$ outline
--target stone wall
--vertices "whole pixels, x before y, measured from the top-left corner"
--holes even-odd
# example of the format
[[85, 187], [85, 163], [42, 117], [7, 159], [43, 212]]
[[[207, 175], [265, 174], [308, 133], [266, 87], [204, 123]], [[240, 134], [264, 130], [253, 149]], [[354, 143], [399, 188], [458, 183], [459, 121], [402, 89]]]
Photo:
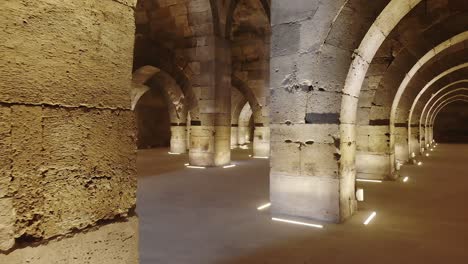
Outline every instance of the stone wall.
[[[82, 1], [39, 0], [34, 1], [10, 0], [0, 2], [2, 28], [0, 32], [0, 56], [2, 60], [0, 68], [0, 249], [13, 251], [8, 255], [0, 254], [0, 263], [27, 263], [10, 259], [18, 254], [14, 247], [29, 241], [40, 243], [92, 227], [99, 227], [103, 220], [123, 219], [132, 214], [135, 206], [136, 177], [135, 162], [135, 126], [133, 114], [130, 110], [130, 88], [134, 34], [133, 1], [98, 0]], [[127, 252], [113, 248], [112, 242], [101, 248], [76, 247], [78, 238], [68, 245], [65, 239], [58, 242], [88, 258], [88, 263], [106, 263], [92, 259], [99, 255], [90, 250], [109, 250], [124, 255], [133, 255], [126, 263], [136, 263], [136, 223], [134, 222], [127, 240], [118, 242]], [[42, 263], [56, 263], [75, 254], [43, 249], [51, 255], [44, 254]], [[21, 250], [21, 258], [32, 259], [33, 249]], [[98, 232], [107, 233], [106, 229], [97, 229], [88, 233]], [[51, 247], [55, 242], [40, 247]]]

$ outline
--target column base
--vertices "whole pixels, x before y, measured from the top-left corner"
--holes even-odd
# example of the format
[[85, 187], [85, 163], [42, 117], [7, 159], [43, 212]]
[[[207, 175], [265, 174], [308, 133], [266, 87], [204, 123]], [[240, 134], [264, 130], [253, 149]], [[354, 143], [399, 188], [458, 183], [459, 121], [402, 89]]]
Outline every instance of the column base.
[[[311, 176], [292, 176], [276, 173], [270, 173], [270, 200], [272, 204], [271, 211], [273, 217], [282, 217], [286, 216], [303, 218], [312, 220], [339, 223], [351, 216], [356, 209], [356, 201], [348, 201], [342, 204], [340, 196], [340, 180], [336, 178]], [[343, 212], [349, 212], [345, 216]]]

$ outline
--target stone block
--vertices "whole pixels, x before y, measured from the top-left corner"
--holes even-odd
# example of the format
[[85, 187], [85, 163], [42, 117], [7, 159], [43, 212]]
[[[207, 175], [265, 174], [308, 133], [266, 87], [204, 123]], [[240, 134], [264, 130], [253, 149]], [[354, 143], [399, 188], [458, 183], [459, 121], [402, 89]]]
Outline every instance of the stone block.
[[131, 4], [133, 0], [121, 2], [109, 0], [97, 1], [78, 1], [40, 0], [33, 3], [21, 1], [4, 1], [1, 8], [3, 15], [0, 21], [5, 26], [0, 32], [0, 39], [6, 40], [0, 48], [0, 56], [3, 62], [0, 66], [0, 91], [0, 101], [14, 103], [49, 104], [67, 106], [86, 106], [130, 109], [130, 84], [133, 61], [133, 52], [135, 25], [132, 7], [120, 3], [124, 2]]
[[273, 217], [290, 216], [330, 222], [340, 222], [340, 215], [339, 180], [335, 178], [325, 177], [314, 177], [283, 174], [274, 172], [270, 174], [270, 200], [272, 204], [271, 213]]

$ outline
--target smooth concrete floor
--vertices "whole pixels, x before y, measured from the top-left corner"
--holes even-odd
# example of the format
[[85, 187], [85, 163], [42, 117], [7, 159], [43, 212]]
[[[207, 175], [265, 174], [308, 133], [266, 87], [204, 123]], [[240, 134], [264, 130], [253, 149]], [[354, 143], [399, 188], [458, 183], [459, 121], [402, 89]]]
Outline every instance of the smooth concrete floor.
[[[236, 150], [233, 154], [233, 160], [237, 167], [228, 169], [216, 168], [202, 170], [185, 168], [187, 155], [173, 156], [167, 154], [167, 150], [142, 150], [138, 155], [139, 182], [137, 209], [140, 219], [140, 260], [142, 264], [215, 264], [253, 263], [258, 264], [362, 263], [468, 263], [468, 145], [440, 145], [427, 157], [421, 158], [423, 166], [409, 165], [402, 168], [402, 175], [410, 178], [405, 184], [401, 181], [378, 183], [357, 183], [365, 189], [365, 201], [359, 203], [359, 212], [344, 224], [327, 224], [321, 229], [271, 221], [269, 211], [257, 211], [256, 207], [268, 202], [269, 192], [268, 160], [249, 159], [247, 150]], [[364, 221], [373, 210], [378, 214], [368, 226], [363, 225]]]

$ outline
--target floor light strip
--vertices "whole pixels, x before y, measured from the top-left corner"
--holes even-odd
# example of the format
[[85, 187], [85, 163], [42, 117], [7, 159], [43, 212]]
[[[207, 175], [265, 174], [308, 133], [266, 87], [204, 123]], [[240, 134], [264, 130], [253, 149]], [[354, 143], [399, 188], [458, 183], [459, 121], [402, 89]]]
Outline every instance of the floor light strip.
[[236, 165], [234, 164], [229, 165], [223, 166], [223, 168], [229, 168], [236, 167]]
[[268, 204], [265, 204], [261, 206], [258, 207], [257, 210], [262, 210], [267, 208], [271, 206], [271, 203], [266, 203]]
[[181, 155], [181, 153], [168, 152], [169, 155]]
[[361, 182], [371, 182], [378, 183], [382, 183], [382, 180], [376, 180], [362, 179], [356, 179], [356, 181]]
[[404, 177], [403, 180], [403, 182], [407, 182], [409, 179], [409, 177]]
[[417, 164], [419, 166], [421, 166], [423, 164], [420, 160]]
[[269, 157], [257, 156], [253, 156], [254, 159], [269, 159]]
[[200, 169], [206, 169], [206, 167], [198, 166], [196, 166], [188, 165], [187, 168]]
[[365, 220], [364, 225], [368, 225], [374, 218], [376, 216], [376, 212], [372, 212], [372, 214]]
[[294, 224], [307, 226], [312, 227], [319, 228], [323, 228], [323, 226], [321, 225], [307, 223], [295, 221], [283, 219], [277, 218], [272, 218], [273, 221], [277, 221], [282, 222]]
[[191, 164], [189, 163], [185, 163], [184, 166], [189, 166]]

